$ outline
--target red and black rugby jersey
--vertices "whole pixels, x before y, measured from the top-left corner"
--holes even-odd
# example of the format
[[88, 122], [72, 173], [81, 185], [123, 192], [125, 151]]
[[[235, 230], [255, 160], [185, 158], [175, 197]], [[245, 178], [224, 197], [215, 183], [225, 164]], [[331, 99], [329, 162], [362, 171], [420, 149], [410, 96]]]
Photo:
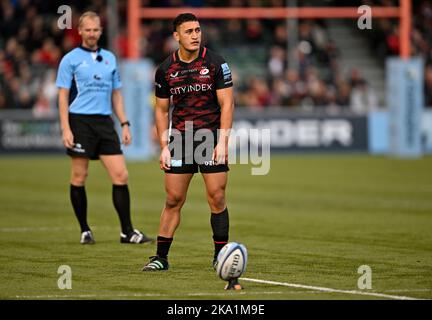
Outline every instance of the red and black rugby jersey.
[[220, 107], [217, 100], [216, 90], [226, 88], [233, 86], [231, 71], [228, 65], [222, 57], [205, 47], [201, 47], [198, 58], [188, 64], [180, 60], [177, 51], [171, 54], [158, 68], [155, 76], [156, 96], [160, 98], [168, 98], [172, 97], [172, 102], [174, 106], [172, 113], [172, 127], [180, 131], [185, 131], [185, 121], [193, 121], [193, 130], [204, 129], [216, 130], [220, 128]]

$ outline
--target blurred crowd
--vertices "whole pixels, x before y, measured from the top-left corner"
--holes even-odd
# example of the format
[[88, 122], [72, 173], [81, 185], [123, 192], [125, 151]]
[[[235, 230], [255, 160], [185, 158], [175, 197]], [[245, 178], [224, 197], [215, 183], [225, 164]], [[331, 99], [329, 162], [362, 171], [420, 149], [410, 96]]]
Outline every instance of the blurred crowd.
[[[56, 74], [58, 65], [63, 55], [81, 43], [79, 35], [76, 28], [63, 30], [59, 28], [57, 23], [60, 15], [57, 11], [62, 2], [50, 0], [0, 0], [0, 109], [32, 109], [36, 115], [44, 116], [56, 114], [57, 106], [57, 89], [55, 85]], [[106, 8], [105, 1], [92, 0], [92, 10], [100, 10], [105, 24], [106, 20], [105, 16]], [[77, 3], [72, 7], [78, 12], [82, 12], [87, 6]], [[72, 25], [77, 26], [79, 14], [73, 14], [72, 19]]]
[[[218, 20], [202, 20], [205, 44], [224, 55], [231, 65], [236, 86], [236, 106], [263, 108], [270, 106], [295, 107], [299, 106], [313, 110], [322, 107], [337, 112], [344, 109], [355, 111], [365, 104], [376, 106], [380, 103], [359, 69], [353, 69], [342, 75], [340, 63], [341, 53], [329, 35], [325, 20], [300, 20], [298, 24], [297, 45], [292, 47], [288, 41], [292, 27], [283, 20], [260, 20], [254, 19]], [[55, 113], [57, 93], [55, 85], [56, 69], [62, 56], [81, 43], [76, 27], [79, 15], [86, 10], [94, 10], [100, 14], [105, 32], [100, 41], [100, 46], [107, 47], [107, 0], [94, 0], [85, 2], [72, 2], [72, 29], [60, 29], [57, 24], [59, 6], [68, 1], [40, 0], [0, 0], [0, 109], [32, 109], [36, 115], [47, 115]], [[432, 107], [432, 1], [415, 1], [412, 37], [414, 54], [423, 56], [426, 63], [425, 80], [425, 104]], [[158, 64], [177, 46], [170, 36], [172, 32], [170, 20], [147, 20], [141, 24], [140, 48], [142, 57], [148, 57]], [[373, 49], [383, 62], [385, 57], [399, 54], [397, 20], [379, 19], [372, 31], [366, 33]], [[265, 1], [255, 0], [201, 1], [197, 0], [166, 0], [160, 1], [143, 0], [142, 5], [162, 7], [198, 6], [284, 6], [286, 1], [282, 0]], [[127, 56], [127, 37], [126, 24], [127, 0], [118, 0], [118, 34], [115, 42], [117, 55], [122, 58]], [[351, 5], [369, 4], [396, 5], [390, 0], [358, 1], [352, 0]], [[302, 1], [302, 5], [307, 5], [309, 1]]]

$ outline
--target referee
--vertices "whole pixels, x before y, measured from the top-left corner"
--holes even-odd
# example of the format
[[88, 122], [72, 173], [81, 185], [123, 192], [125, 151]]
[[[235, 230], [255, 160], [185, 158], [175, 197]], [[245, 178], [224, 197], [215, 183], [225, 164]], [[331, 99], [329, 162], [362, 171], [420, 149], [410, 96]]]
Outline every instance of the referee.
[[65, 55], [61, 61], [59, 66], [56, 84], [59, 89], [59, 110], [63, 144], [67, 149], [67, 153], [71, 158], [71, 174], [70, 197], [73, 208], [81, 228], [81, 244], [93, 244], [95, 240], [87, 221], [87, 200], [85, 188], [85, 184], [88, 173], [89, 160], [101, 160], [108, 173], [113, 185], [112, 190], [113, 203], [120, 219], [121, 226], [120, 243], [144, 243], [154, 241], [132, 227], [130, 213], [130, 197], [128, 187], [128, 173], [125, 161], [111, 115], [113, 110], [121, 124], [122, 130], [121, 136], [123, 144], [130, 145], [132, 137], [129, 129], [130, 124], [126, 117], [121, 92], [121, 83], [115, 56], [111, 52], [98, 47], [98, 41], [102, 32], [99, 16], [93, 12], [89, 11], [80, 16], [78, 30], [82, 40], [82, 44]]

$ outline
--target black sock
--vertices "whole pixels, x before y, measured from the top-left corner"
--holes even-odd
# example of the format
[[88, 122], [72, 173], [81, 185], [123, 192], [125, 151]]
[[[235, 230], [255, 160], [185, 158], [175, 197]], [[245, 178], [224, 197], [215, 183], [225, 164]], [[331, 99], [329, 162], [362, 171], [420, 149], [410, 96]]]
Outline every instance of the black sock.
[[173, 240], [173, 238], [167, 238], [160, 236], [158, 236], [157, 239], [157, 256], [167, 259], [169, 250], [172, 242]]
[[215, 249], [214, 258], [216, 259], [219, 252], [228, 242], [229, 236], [229, 219], [228, 210], [227, 208], [220, 213], [211, 213], [211, 225], [213, 232], [214, 247]]
[[80, 225], [81, 232], [90, 231], [90, 229], [87, 223], [87, 200], [86, 195], [85, 186], [75, 186], [71, 184], [70, 187], [70, 197], [73, 208], [74, 211]]
[[118, 214], [120, 220], [122, 232], [127, 235], [133, 231], [130, 214], [130, 196], [129, 192], [128, 185], [113, 185], [112, 191], [112, 195], [114, 206]]

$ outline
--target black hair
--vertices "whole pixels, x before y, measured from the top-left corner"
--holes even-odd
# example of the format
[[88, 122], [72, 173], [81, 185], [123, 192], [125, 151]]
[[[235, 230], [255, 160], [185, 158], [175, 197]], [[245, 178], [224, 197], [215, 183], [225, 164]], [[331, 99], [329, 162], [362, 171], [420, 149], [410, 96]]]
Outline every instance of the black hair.
[[194, 14], [190, 13], [181, 13], [183, 14], [179, 14], [173, 21], [173, 30], [174, 32], [177, 31], [177, 27], [183, 23], [185, 22], [192, 21], [198, 21], [197, 17]]

